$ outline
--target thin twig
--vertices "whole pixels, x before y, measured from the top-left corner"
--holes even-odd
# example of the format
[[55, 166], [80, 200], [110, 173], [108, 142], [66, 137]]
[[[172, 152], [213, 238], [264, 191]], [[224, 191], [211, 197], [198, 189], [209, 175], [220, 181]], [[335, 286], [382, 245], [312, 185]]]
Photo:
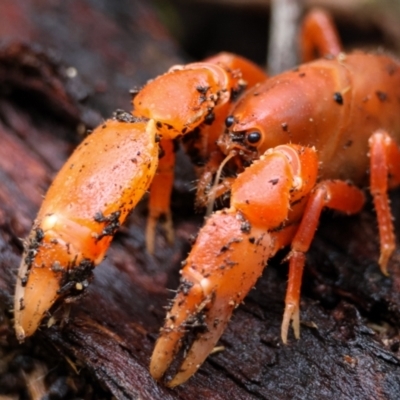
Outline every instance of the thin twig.
[[268, 49], [268, 71], [272, 76], [293, 67], [298, 63], [298, 46], [297, 39], [298, 35], [299, 23], [303, 11], [304, 0], [271, 0], [271, 22]]

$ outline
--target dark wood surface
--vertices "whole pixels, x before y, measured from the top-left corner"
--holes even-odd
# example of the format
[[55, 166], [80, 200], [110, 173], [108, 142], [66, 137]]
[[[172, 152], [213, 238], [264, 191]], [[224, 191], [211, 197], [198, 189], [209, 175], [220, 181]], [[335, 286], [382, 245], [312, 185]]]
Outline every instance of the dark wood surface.
[[[190, 237], [198, 231], [203, 217], [193, 214], [192, 176], [187, 177], [187, 161], [181, 157], [173, 198], [173, 209], [176, 239], [173, 247], [168, 247], [162, 235], [157, 235], [157, 251], [154, 257], [146, 254], [143, 236], [147, 202], [143, 202], [116, 236], [106, 259], [95, 271], [95, 277], [84, 298], [55, 312], [57, 323], [50, 328], [44, 327], [22, 345], [17, 343], [12, 330], [12, 295], [22, 247], [21, 239], [27, 235], [42, 198], [55, 173], [82, 137], [80, 132], [95, 125], [116, 108], [130, 109], [129, 90], [181, 60], [178, 49], [145, 1], [119, 1], [117, 7], [107, 3], [84, 0], [60, 4], [37, 1], [2, 1], [0, 5], [0, 354], [0, 394], [22, 398], [58, 398], [187, 399], [397, 399], [400, 392], [399, 324], [400, 304], [400, 259], [397, 251], [390, 263], [390, 277], [381, 276], [377, 263], [379, 252], [375, 217], [370, 202], [360, 215], [349, 218], [330, 213], [324, 214], [318, 234], [308, 255], [301, 302], [301, 339], [296, 341], [290, 333], [288, 346], [283, 346], [279, 337], [288, 267], [281, 262], [284, 252], [273, 259], [255, 288], [237, 310], [220, 342], [226, 349], [209, 357], [197, 374], [186, 384], [173, 390], [154, 382], [148, 372], [150, 355], [165, 313], [164, 307], [178, 283], [180, 263], [190, 249]], [[399, 220], [400, 193], [392, 192], [392, 206]]]

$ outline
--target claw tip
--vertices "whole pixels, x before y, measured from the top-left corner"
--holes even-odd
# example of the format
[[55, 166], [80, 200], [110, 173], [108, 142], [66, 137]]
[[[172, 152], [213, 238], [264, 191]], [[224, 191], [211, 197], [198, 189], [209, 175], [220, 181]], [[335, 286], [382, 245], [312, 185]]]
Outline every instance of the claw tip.
[[25, 330], [18, 324], [16, 324], [15, 327], [15, 331], [17, 339], [20, 343], [24, 342], [24, 341], [26, 337]]

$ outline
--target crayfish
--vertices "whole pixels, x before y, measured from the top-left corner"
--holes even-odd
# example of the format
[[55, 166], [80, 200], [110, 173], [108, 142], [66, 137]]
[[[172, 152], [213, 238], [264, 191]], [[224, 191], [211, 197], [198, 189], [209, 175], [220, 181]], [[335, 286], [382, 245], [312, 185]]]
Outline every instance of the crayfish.
[[[250, 61], [226, 53], [198, 63], [172, 67], [170, 71], [148, 83], [135, 95], [133, 114], [121, 113], [98, 128], [82, 142], [61, 170], [49, 190], [27, 241], [18, 276], [15, 297], [15, 328], [19, 341], [33, 334], [47, 312], [59, 297], [78, 295], [86, 287], [94, 266], [101, 262], [116, 231], [146, 191], [150, 188], [150, 208], [147, 229], [147, 245], [150, 252], [154, 250], [154, 230], [158, 219], [165, 216], [167, 236], [173, 238], [169, 204], [174, 162], [173, 139], [182, 138], [191, 153], [196, 155], [200, 179], [198, 201], [230, 191], [230, 207], [212, 213], [202, 228], [181, 272], [181, 283], [157, 342], [151, 361], [150, 371], [155, 380], [163, 377], [188, 336], [191, 340], [179, 370], [167, 384], [171, 386], [182, 384], [201, 366], [221, 336], [233, 312], [254, 285], [271, 257], [281, 248], [289, 246], [289, 279], [281, 332], [282, 341], [286, 342], [291, 321], [296, 338], [300, 333], [299, 296], [305, 257], [315, 233], [322, 209], [326, 207], [349, 214], [358, 213], [365, 203], [364, 192], [359, 188], [369, 184], [377, 214], [381, 249], [379, 264], [383, 273], [387, 275], [387, 265], [396, 244], [387, 190], [400, 184], [400, 119], [399, 106], [400, 64], [389, 55], [358, 52], [343, 55], [338, 35], [328, 16], [320, 11], [313, 11], [305, 20], [302, 33], [303, 59], [307, 63], [270, 79]], [[228, 159], [235, 173], [212, 186], [209, 180]], [[311, 62], [316, 50], [324, 57]]]

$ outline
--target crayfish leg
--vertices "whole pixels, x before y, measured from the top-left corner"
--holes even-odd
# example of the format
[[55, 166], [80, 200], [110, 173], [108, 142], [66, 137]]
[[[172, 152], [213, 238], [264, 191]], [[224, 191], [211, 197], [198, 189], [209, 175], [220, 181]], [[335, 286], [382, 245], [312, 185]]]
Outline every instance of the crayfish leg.
[[290, 321], [292, 320], [295, 337], [299, 339], [300, 331], [299, 304], [301, 283], [305, 258], [305, 253], [308, 251], [316, 231], [321, 213], [324, 207], [340, 211], [349, 214], [358, 213], [363, 207], [365, 200], [363, 192], [356, 187], [346, 182], [338, 180], [321, 181], [311, 193], [306, 206], [300, 225], [292, 242], [289, 257], [289, 278], [285, 301], [285, 309], [281, 329], [281, 337], [283, 342], [286, 343]]
[[172, 244], [174, 240], [174, 234], [170, 207], [171, 195], [174, 180], [175, 150], [175, 144], [173, 140], [163, 139], [159, 142], [160, 148], [160, 156], [157, 170], [150, 187], [148, 208], [149, 210], [146, 228], [146, 247], [149, 254], [154, 254], [156, 227], [159, 220], [162, 224], [169, 244]]
[[321, 57], [329, 55], [336, 56], [342, 51], [342, 45], [335, 25], [329, 13], [321, 9], [314, 9], [307, 14], [303, 22], [301, 32], [301, 45], [302, 61], [304, 62], [313, 61], [316, 57], [316, 53]]
[[389, 187], [400, 185], [400, 166], [398, 161], [400, 158], [400, 150], [396, 142], [384, 131], [377, 131], [369, 138], [370, 158], [370, 189], [377, 215], [380, 240], [380, 253], [379, 264], [383, 274], [388, 275], [387, 268], [388, 261], [395, 248], [395, 237], [393, 223], [393, 218], [387, 193]]
[[[59, 296], [58, 292], [60, 289], [60, 280], [55, 275], [51, 268], [44, 268], [38, 269], [34, 268], [29, 271], [29, 263], [24, 260], [21, 264], [17, 277], [17, 282], [14, 300], [15, 330], [17, 339], [22, 342], [27, 336], [31, 336], [37, 328], [46, 311], [49, 310]], [[35, 229], [31, 235], [35, 235]], [[29, 238], [30, 241], [36, 239]], [[35, 258], [39, 259], [40, 255]]]

